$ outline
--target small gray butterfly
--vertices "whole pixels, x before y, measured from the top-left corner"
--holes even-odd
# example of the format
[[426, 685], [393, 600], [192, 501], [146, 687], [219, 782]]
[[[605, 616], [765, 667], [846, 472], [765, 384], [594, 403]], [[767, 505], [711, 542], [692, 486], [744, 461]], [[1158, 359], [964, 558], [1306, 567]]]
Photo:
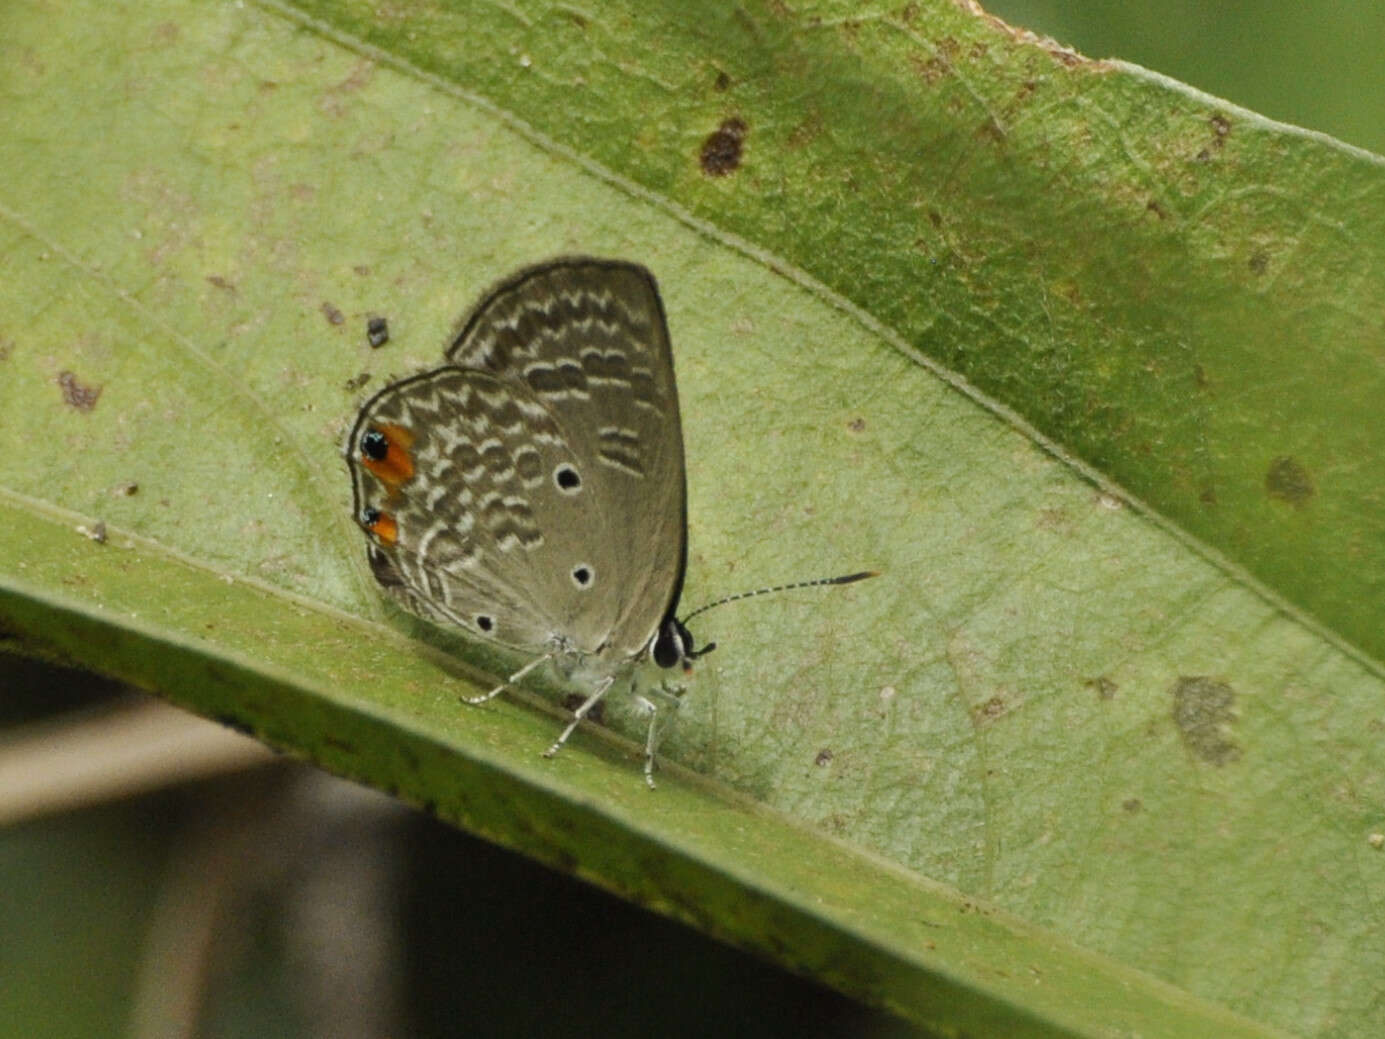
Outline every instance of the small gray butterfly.
[[[546, 756], [552, 756], [611, 687], [648, 659], [664, 670], [689, 664], [715, 645], [695, 649], [692, 635], [676, 615], [687, 554], [684, 452], [670, 341], [656, 282], [648, 270], [632, 263], [584, 258], [561, 258], [518, 272], [483, 299], [445, 355], [447, 365], [390, 384], [365, 403], [351, 431], [346, 453], [353, 481], [355, 520], [367, 536], [369, 563], [378, 582], [412, 612], [536, 656], [503, 684], [467, 703], [483, 703], [550, 660], [564, 676], [589, 684], [590, 691]], [[653, 700], [641, 698], [651, 717], [645, 752], [645, 779], [653, 787], [656, 709]], [[868, 574], [803, 583], [846, 583]]]

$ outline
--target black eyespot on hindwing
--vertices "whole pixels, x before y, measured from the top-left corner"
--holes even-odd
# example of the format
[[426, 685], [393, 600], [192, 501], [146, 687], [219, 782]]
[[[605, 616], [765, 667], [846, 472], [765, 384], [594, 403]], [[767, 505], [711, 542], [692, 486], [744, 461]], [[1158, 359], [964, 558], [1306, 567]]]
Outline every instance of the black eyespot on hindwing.
[[388, 452], [389, 443], [384, 434], [378, 430], [372, 428], [361, 437], [360, 447], [362, 455], [375, 461], [384, 460]]

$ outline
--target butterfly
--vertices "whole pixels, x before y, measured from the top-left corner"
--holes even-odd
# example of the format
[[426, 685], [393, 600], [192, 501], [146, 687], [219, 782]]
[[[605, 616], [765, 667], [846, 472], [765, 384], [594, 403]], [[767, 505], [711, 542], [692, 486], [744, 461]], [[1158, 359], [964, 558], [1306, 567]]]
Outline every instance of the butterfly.
[[[556, 259], [515, 273], [481, 300], [445, 354], [445, 365], [392, 383], [365, 402], [346, 443], [356, 522], [366, 535], [369, 564], [378, 583], [408, 610], [530, 655], [530, 661], [493, 690], [465, 701], [483, 704], [545, 662], [588, 688], [570, 723], [544, 754], [551, 757], [618, 680], [631, 679], [641, 663], [686, 670], [715, 643], [699, 648], [677, 612], [687, 559], [686, 482], [681, 423], [669, 332], [655, 278], [643, 266], [623, 261], [573, 257]], [[640, 697], [650, 716], [644, 767], [646, 783], [653, 784], [656, 705]], [[865, 574], [800, 584], [847, 583]]]

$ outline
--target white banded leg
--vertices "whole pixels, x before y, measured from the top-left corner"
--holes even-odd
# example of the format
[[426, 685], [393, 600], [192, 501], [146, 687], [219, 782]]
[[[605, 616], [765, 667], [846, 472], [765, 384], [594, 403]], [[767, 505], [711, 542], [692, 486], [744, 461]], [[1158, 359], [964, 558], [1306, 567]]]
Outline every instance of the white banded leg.
[[658, 719], [658, 708], [653, 704], [648, 702], [650, 717], [645, 749], [644, 770], [644, 778], [649, 789], [654, 790], [656, 786], [653, 775], [655, 765], [656, 727]]
[[637, 698], [640, 705], [650, 716], [646, 740], [644, 764], [644, 775], [647, 786], [652, 790], [657, 788], [653, 777], [656, 764], [656, 751], [658, 743], [658, 729], [661, 716], [667, 716], [667, 711], [659, 705], [662, 700], [670, 711], [679, 708], [682, 690], [671, 691], [665, 686], [661, 684], [659, 688], [650, 690], [649, 695], [642, 695]]
[[557, 739], [542, 755], [547, 758], [551, 758], [558, 752], [586, 715], [606, 693], [614, 682], [614, 676], [603, 678], [584, 702], [574, 711], [572, 720]]
[[504, 690], [535, 669], [552, 658], [553, 654], [550, 653], [535, 659], [507, 678], [503, 683], [486, 693], [476, 697], [461, 697], [462, 702], [472, 705], [478, 705], [486, 703], [501, 694]]

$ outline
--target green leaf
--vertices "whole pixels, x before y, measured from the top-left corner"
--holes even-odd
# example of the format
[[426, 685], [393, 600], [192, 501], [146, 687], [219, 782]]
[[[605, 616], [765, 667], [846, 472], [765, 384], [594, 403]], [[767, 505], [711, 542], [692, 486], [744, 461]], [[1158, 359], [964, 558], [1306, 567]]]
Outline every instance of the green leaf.
[[[11, 57], [0, 72], [0, 227], [7, 264], [0, 296], [0, 622], [18, 641], [129, 679], [306, 757], [938, 1029], [1006, 1034], [1352, 1034], [1366, 1030], [1385, 1002], [1382, 720], [1379, 484], [1383, 172], [1378, 160], [1267, 122], [1138, 71], [1045, 48], [946, 3], [862, 16], [754, 5], [389, 7], [194, 4], [169, 0], [141, 7], [6, 5], [0, 23]], [[723, 607], [698, 619], [697, 637], [722, 644], [691, 682], [658, 792], [643, 789], [635, 744], [585, 731], [553, 762], [539, 759], [558, 722], [517, 698], [467, 710], [456, 702], [514, 664], [475, 646], [441, 654], [437, 636], [385, 609], [365, 567], [339, 446], [363, 393], [438, 359], [450, 328], [490, 283], [522, 264], [569, 252], [632, 257], [660, 277], [675, 346], [689, 460], [689, 604], [763, 584], [875, 566], [880, 580]], [[366, 315], [388, 315], [392, 342], [372, 352]]]

